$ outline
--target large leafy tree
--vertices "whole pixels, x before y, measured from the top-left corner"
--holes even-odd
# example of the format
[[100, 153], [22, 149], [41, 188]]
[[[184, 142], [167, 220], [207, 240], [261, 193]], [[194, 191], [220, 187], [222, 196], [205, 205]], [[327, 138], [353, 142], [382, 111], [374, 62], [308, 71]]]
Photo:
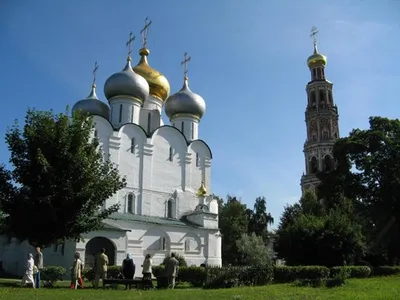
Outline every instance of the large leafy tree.
[[356, 200], [367, 222], [371, 241], [372, 250], [385, 249], [389, 264], [400, 260], [400, 243], [398, 237], [400, 233], [400, 199], [399, 195], [400, 185], [400, 120], [394, 120], [378, 117], [370, 117], [370, 128], [365, 130], [355, 129], [348, 136], [337, 141], [334, 147], [334, 155], [337, 161], [338, 167], [335, 171], [328, 174], [319, 174], [322, 181], [320, 188], [321, 197], [334, 199], [339, 193]]
[[256, 235], [254, 232], [250, 234], [242, 234], [241, 238], [235, 242], [239, 250], [242, 255], [242, 262], [246, 265], [254, 265], [263, 266], [267, 265], [271, 263], [271, 253], [270, 249], [266, 246], [263, 237]]
[[267, 206], [265, 197], [257, 197], [255, 201], [254, 208], [253, 210], [247, 209], [248, 221], [249, 221], [248, 226], [248, 234], [254, 233], [258, 236], [262, 237], [265, 243], [268, 241], [268, 226], [273, 224], [274, 220], [270, 213], [267, 212]]
[[106, 209], [100, 209], [106, 200], [125, 185], [125, 179], [121, 178], [116, 167], [109, 160], [104, 158], [97, 139], [91, 137], [94, 128], [92, 118], [87, 115], [78, 112], [73, 115], [72, 120], [68, 115], [68, 109], [65, 113], [55, 114], [51, 111], [44, 111], [28, 110], [25, 119], [25, 123], [22, 127], [17, 121], [6, 133], [6, 142], [11, 153], [10, 164], [12, 168], [8, 170], [3, 164], [0, 168], [0, 210], [5, 213], [3, 233], [13, 236], [21, 240], [27, 240], [33, 245], [45, 246], [66, 239], [80, 239], [82, 234], [102, 228], [102, 219], [107, 218], [110, 214], [118, 210], [118, 205], [114, 205]]
[[276, 232], [274, 247], [278, 257], [285, 259], [288, 264], [293, 265], [325, 265], [330, 266], [346, 264], [351, 264], [360, 259], [364, 253], [364, 242], [361, 225], [355, 221], [354, 216], [355, 214], [352, 202], [345, 199], [338, 200], [337, 205], [328, 210], [323, 208], [322, 204], [318, 203], [316, 195], [311, 192], [307, 192], [300, 201], [294, 205], [285, 207], [281, 221]]
[[220, 230], [222, 234], [222, 259], [225, 264], [229, 264], [236, 265], [242, 264], [242, 255], [237, 245], [236, 241], [240, 239], [242, 235], [247, 233], [248, 225], [248, 220], [246, 212], [246, 205], [242, 204], [240, 200], [235, 197], [228, 196], [227, 201], [223, 206], [220, 212], [219, 217], [219, 224]]

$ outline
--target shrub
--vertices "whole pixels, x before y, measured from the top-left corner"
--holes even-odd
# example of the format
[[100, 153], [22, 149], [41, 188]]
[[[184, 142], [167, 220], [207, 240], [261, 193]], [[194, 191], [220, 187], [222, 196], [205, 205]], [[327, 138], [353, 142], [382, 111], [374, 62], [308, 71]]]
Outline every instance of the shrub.
[[45, 287], [53, 287], [56, 282], [58, 281], [62, 281], [64, 276], [66, 273], [66, 269], [62, 267], [58, 266], [48, 266], [44, 268], [43, 269], [40, 274], [41, 278], [44, 282]]
[[366, 278], [370, 276], [371, 272], [371, 268], [367, 266], [339, 266], [331, 268], [330, 275], [330, 277], [334, 278], [335, 277], [343, 270], [347, 273], [350, 278]]
[[274, 282], [284, 283], [291, 282], [298, 280], [306, 280], [304, 279], [313, 280], [320, 280], [318, 279], [324, 280], [328, 278], [330, 271], [328, 267], [322, 266], [278, 266], [274, 268]]
[[206, 268], [206, 280], [203, 288], [228, 288], [240, 286], [248, 286], [265, 285], [271, 282], [273, 277], [273, 268], [271, 264], [266, 266], [254, 266], [232, 267], [210, 267]]
[[178, 279], [180, 281], [189, 283], [195, 287], [202, 287], [204, 284], [206, 280], [206, 274], [207, 276], [206, 268], [202, 267], [192, 266], [188, 267], [183, 267], [179, 268]]
[[[177, 259], [179, 263], [179, 267], [186, 267], [187, 265], [187, 263], [185, 259], [182, 255], [176, 254], [175, 258]], [[164, 259], [162, 265], [166, 265], [166, 264], [170, 257], [168, 254]]]
[[[88, 268], [90, 269], [86, 269], [82, 272], [82, 276], [83, 280], [90, 282], [94, 285], [95, 276], [94, 269], [95, 268]], [[110, 278], [117, 278], [121, 271], [121, 267], [114, 265], [110, 266], [108, 266], [107, 277]]]
[[374, 272], [374, 276], [386, 276], [400, 274], [400, 266], [378, 266], [380, 267], [375, 267], [373, 271]]

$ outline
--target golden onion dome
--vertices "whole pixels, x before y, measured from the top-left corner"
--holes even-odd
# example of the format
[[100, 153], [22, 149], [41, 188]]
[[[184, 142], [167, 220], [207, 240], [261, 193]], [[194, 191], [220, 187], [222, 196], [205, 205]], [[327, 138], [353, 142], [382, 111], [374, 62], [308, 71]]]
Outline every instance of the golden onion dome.
[[323, 65], [325, 66], [327, 62], [327, 60], [326, 56], [323, 55], [318, 52], [317, 46], [318, 45], [314, 44], [314, 53], [307, 59], [307, 63], [310, 69], [311, 68], [319, 65]]
[[138, 64], [133, 68], [134, 72], [135, 72], [145, 78], [149, 85], [150, 89], [150, 94], [158, 98], [164, 102], [169, 96], [170, 90], [170, 86], [168, 81], [166, 77], [158, 71], [154, 69], [148, 64], [147, 57], [150, 53], [149, 49], [145, 48], [141, 48], [139, 52], [141, 58]]
[[205, 186], [204, 181], [203, 182], [202, 180], [201, 185], [198, 190], [197, 193], [198, 196], [205, 196], [207, 194], [207, 190]]

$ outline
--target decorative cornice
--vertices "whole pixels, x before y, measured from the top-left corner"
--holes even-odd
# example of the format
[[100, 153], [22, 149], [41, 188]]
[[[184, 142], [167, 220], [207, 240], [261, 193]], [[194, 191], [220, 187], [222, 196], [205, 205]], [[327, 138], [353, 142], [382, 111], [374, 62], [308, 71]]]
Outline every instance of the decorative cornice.
[[207, 156], [205, 159], [204, 157], [204, 163], [205, 167], [211, 167], [211, 158], [210, 160]]
[[144, 143], [146, 144], [143, 144], [143, 154], [149, 156], [153, 155], [154, 149], [154, 145], [148, 143]]
[[190, 152], [186, 152], [185, 155], [185, 163], [187, 164], [191, 164], [192, 160], [192, 153]]
[[119, 149], [121, 142], [121, 138], [117, 136], [113, 135], [111, 135], [109, 141], [109, 147], [115, 149]]

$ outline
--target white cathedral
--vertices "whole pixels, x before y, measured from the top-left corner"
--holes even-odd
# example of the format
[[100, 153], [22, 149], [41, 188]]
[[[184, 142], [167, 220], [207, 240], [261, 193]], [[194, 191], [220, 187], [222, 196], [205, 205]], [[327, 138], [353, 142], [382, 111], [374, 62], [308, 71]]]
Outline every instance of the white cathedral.
[[[94, 137], [97, 137], [105, 156], [118, 166], [121, 176], [126, 177], [127, 185], [104, 203], [105, 207], [120, 203], [120, 209], [104, 221], [104, 229], [86, 234], [85, 239], [77, 243], [70, 241], [44, 249], [44, 265], [59, 265], [69, 269], [75, 252], [80, 252], [86, 266], [93, 265], [93, 255], [98, 253], [101, 248], [105, 248], [111, 265], [120, 265], [128, 252], [136, 262], [136, 276], [141, 276], [141, 265], [146, 254], [151, 254], [155, 265], [160, 264], [166, 255], [173, 252], [183, 255], [189, 265], [221, 265], [221, 237], [218, 226], [218, 202], [211, 194], [211, 168], [212, 152], [208, 145], [199, 138], [199, 123], [206, 110], [206, 105], [203, 98], [189, 89], [186, 64], [190, 59], [185, 55], [185, 72], [182, 89], [170, 96], [170, 86], [166, 77], [149, 65], [148, 58], [150, 52], [146, 45], [146, 32], [144, 32], [143, 47], [139, 52], [141, 61], [132, 68], [130, 50], [125, 67], [120, 71], [111, 75], [104, 84], [104, 93], [109, 105], [100, 100], [96, 94], [95, 79], [90, 94], [87, 98], [76, 102], [71, 111], [79, 110], [92, 114], [95, 124]], [[22, 274], [25, 255], [33, 250], [30, 246], [12, 239], [10, 243], [0, 242], [0, 259], [3, 269], [11, 273]], [[163, 107], [171, 125], [164, 124], [161, 115]], [[128, 43], [130, 48], [133, 39], [131, 37]]]

